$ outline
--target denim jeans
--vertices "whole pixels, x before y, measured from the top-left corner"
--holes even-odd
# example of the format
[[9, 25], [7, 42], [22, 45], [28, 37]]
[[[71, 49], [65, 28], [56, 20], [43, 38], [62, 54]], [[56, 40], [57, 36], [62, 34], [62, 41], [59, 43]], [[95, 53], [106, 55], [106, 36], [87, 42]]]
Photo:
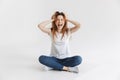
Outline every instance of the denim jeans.
[[59, 70], [63, 70], [63, 66], [69, 67], [73, 67], [78, 65], [81, 64], [82, 60], [83, 59], [79, 56], [75, 56], [69, 57], [63, 59], [59, 59], [55, 57], [42, 55], [39, 57], [39, 62], [44, 65], [52, 68], [52, 69]]

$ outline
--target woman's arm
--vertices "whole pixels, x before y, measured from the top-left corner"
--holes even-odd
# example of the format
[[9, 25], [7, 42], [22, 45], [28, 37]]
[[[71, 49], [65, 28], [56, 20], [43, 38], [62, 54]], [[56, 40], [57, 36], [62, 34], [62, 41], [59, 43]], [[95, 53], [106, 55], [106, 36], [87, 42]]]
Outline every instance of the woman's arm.
[[76, 25], [74, 27], [70, 28], [71, 33], [76, 32], [80, 27], [80, 23], [76, 22], [77, 21], [67, 20], [69, 22], [73, 24], [74, 25]]
[[50, 29], [48, 28], [44, 28], [54, 20], [52, 19], [50, 20], [44, 21], [39, 24], [38, 23], [38, 28], [42, 31], [48, 34], [50, 33]]

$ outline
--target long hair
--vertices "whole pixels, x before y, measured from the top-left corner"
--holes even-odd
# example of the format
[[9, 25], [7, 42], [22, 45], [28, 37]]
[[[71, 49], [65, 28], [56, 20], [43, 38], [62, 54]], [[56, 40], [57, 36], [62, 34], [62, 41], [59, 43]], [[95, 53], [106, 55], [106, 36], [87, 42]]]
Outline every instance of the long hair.
[[62, 12], [56, 11], [52, 17], [52, 19], [54, 19], [54, 21], [52, 23], [51, 31], [53, 36], [53, 41], [56, 35], [56, 37], [57, 37], [56, 33], [58, 29], [57, 28], [56, 24], [55, 23], [56, 20], [59, 15], [63, 16], [63, 17], [65, 21], [64, 25], [61, 32], [62, 32], [62, 34], [61, 41], [65, 34], [68, 34], [68, 29], [67, 24], [66, 15]]

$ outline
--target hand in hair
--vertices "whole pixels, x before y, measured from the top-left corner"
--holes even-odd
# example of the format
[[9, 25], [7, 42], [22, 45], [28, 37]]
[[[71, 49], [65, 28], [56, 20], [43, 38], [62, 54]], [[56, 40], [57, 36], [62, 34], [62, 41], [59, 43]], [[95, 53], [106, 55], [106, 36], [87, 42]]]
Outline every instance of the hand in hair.
[[52, 19], [53, 22], [55, 19], [55, 15], [56, 14], [52, 15], [51, 19]]
[[57, 11], [52, 15], [51, 19], [54, 21], [56, 18], [56, 16], [62, 14], [58, 11]]

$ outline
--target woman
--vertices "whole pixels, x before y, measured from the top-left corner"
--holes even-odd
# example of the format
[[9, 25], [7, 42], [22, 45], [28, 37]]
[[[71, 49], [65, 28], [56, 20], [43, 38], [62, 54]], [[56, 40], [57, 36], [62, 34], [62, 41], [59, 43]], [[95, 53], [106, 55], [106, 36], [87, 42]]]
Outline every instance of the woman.
[[[69, 54], [70, 52], [69, 45], [69, 41], [71, 34], [75, 32], [80, 28], [80, 24], [77, 22], [67, 19], [66, 18], [65, 14], [62, 12], [60, 12], [56, 11], [52, 17], [52, 19], [50, 20], [45, 21], [39, 24], [38, 23], [38, 28], [45, 33], [46, 33], [50, 36], [52, 41], [51, 48], [51, 52], [50, 56], [41, 55], [39, 58], [39, 62], [46, 66], [51, 68], [55, 70], [67, 71], [72, 72], [78, 73], [79, 71], [78, 67], [76, 66], [80, 64], [81, 64], [82, 60], [83, 59], [79, 56], [71, 56], [70, 58]], [[68, 22], [69, 22], [73, 24], [75, 26], [71, 28], [68, 28], [67, 23]], [[49, 24], [52, 23], [52, 27], [51, 28], [47, 28], [45, 27]]]

